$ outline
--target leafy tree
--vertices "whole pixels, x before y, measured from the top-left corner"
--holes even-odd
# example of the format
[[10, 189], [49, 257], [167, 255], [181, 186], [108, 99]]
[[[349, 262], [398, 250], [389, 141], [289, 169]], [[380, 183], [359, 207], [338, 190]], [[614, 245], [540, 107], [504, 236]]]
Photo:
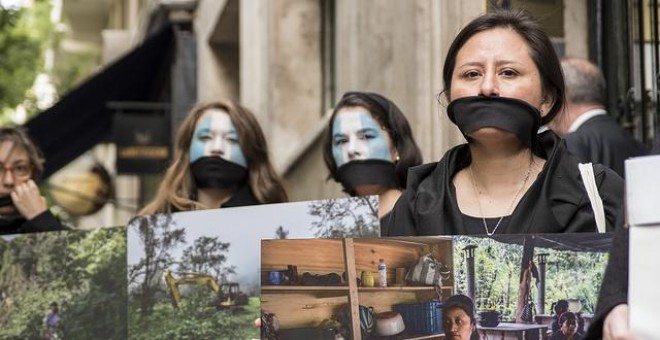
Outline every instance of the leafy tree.
[[277, 230], [276, 231], [276, 239], [286, 239], [289, 233], [289, 231], [288, 230], [284, 230], [283, 226], [279, 226]]
[[[56, 41], [56, 34], [53, 25], [50, 21], [51, 2], [44, 0], [36, 0], [32, 8], [23, 8], [19, 9], [4, 7], [0, 4], [0, 56], [0, 102], [0, 114], [15, 108], [19, 104], [26, 103], [30, 113], [35, 113], [37, 109], [35, 104], [36, 98], [29, 90], [33, 85], [37, 75], [43, 71], [43, 52], [48, 46], [52, 46]], [[3, 115], [1, 121], [5, 123], [9, 122], [9, 118]]]
[[124, 229], [114, 228], [85, 232], [81, 231], [55, 232], [21, 235], [0, 248], [1, 271], [0, 294], [0, 339], [36, 339], [43, 338], [45, 316], [51, 303], [55, 301], [59, 304], [64, 337], [68, 339], [83, 339], [96, 338], [100, 335], [109, 339], [125, 339], [127, 330], [126, 319], [126, 240]]
[[372, 196], [366, 196], [364, 197], [354, 197], [347, 199], [332, 199], [320, 201], [314, 201], [309, 204], [309, 215], [316, 217], [318, 219], [312, 222], [312, 229], [316, 229], [315, 233], [315, 237], [326, 238], [361, 237], [377, 237], [379, 233], [379, 224], [377, 216], [377, 199]]
[[191, 272], [208, 274], [218, 278], [221, 282], [226, 281], [227, 275], [235, 273], [235, 266], [225, 266], [227, 258], [225, 254], [229, 250], [230, 243], [221, 242], [217, 237], [202, 236], [196, 239], [192, 245], [186, 248], [183, 252], [179, 266], [179, 270]]
[[128, 267], [128, 282], [134, 296], [139, 302], [142, 315], [148, 315], [156, 302], [156, 295], [163, 290], [159, 287], [160, 277], [164, 271], [175, 263], [170, 251], [185, 243], [185, 229], [176, 229], [176, 224], [170, 213], [137, 217], [130, 222], [128, 228], [134, 231], [138, 237], [144, 251], [137, 264]]

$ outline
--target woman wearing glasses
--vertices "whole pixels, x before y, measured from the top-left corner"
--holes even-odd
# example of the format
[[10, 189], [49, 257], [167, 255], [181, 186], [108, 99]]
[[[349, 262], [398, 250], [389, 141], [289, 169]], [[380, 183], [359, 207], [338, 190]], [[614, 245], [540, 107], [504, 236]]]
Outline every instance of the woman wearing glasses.
[[42, 173], [44, 161], [39, 150], [36, 146], [22, 130], [15, 128], [0, 128], [0, 234], [9, 234], [57, 230], [65, 229], [48, 209], [44, 198], [41, 194], [36, 183]]

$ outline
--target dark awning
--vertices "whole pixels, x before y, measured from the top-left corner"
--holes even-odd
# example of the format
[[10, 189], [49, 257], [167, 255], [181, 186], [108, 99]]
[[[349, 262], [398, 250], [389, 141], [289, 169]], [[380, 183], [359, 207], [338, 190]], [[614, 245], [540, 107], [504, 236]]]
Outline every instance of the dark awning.
[[46, 159], [44, 177], [49, 176], [100, 142], [109, 137], [112, 127], [112, 111], [105, 106], [110, 101], [154, 101], [158, 99], [164, 83], [169, 77], [173, 35], [171, 26], [168, 25], [158, 32], [150, 36], [139, 46], [64, 96], [52, 107], [36, 116], [25, 124], [28, 132], [42, 150]]
[[562, 233], [560, 234], [535, 234], [531, 235], [511, 234], [494, 235], [489, 237], [496, 241], [504, 243], [523, 245], [526, 236], [531, 236], [535, 237], [535, 248], [540, 248], [566, 251], [587, 252], [608, 252], [611, 246], [613, 233]]

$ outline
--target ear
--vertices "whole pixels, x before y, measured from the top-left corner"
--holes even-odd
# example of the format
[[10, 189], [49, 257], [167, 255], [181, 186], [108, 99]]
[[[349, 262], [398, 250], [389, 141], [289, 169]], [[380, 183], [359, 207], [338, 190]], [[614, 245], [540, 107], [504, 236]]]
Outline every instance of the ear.
[[556, 100], [555, 96], [553, 95], [547, 94], [544, 98], [540, 105], [539, 109], [541, 113], [541, 117], [546, 117], [544, 116], [548, 115], [554, 104]]
[[392, 147], [391, 152], [391, 157], [393, 161], [395, 164], [399, 162], [400, 158], [398, 151], [395, 147]]

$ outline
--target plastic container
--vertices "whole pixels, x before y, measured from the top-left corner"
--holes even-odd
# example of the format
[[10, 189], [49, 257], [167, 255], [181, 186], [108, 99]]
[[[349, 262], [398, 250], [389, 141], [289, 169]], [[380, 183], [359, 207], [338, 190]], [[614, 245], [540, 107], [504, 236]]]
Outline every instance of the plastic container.
[[387, 287], [387, 268], [383, 258], [379, 260], [378, 271], [378, 283], [379, 287]]
[[415, 304], [398, 304], [393, 306], [393, 310], [402, 316], [405, 326], [404, 334], [414, 334], [418, 335], [437, 334], [443, 333], [442, 320], [442, 303], [436, 300], [432, 300], [427, 302]]

